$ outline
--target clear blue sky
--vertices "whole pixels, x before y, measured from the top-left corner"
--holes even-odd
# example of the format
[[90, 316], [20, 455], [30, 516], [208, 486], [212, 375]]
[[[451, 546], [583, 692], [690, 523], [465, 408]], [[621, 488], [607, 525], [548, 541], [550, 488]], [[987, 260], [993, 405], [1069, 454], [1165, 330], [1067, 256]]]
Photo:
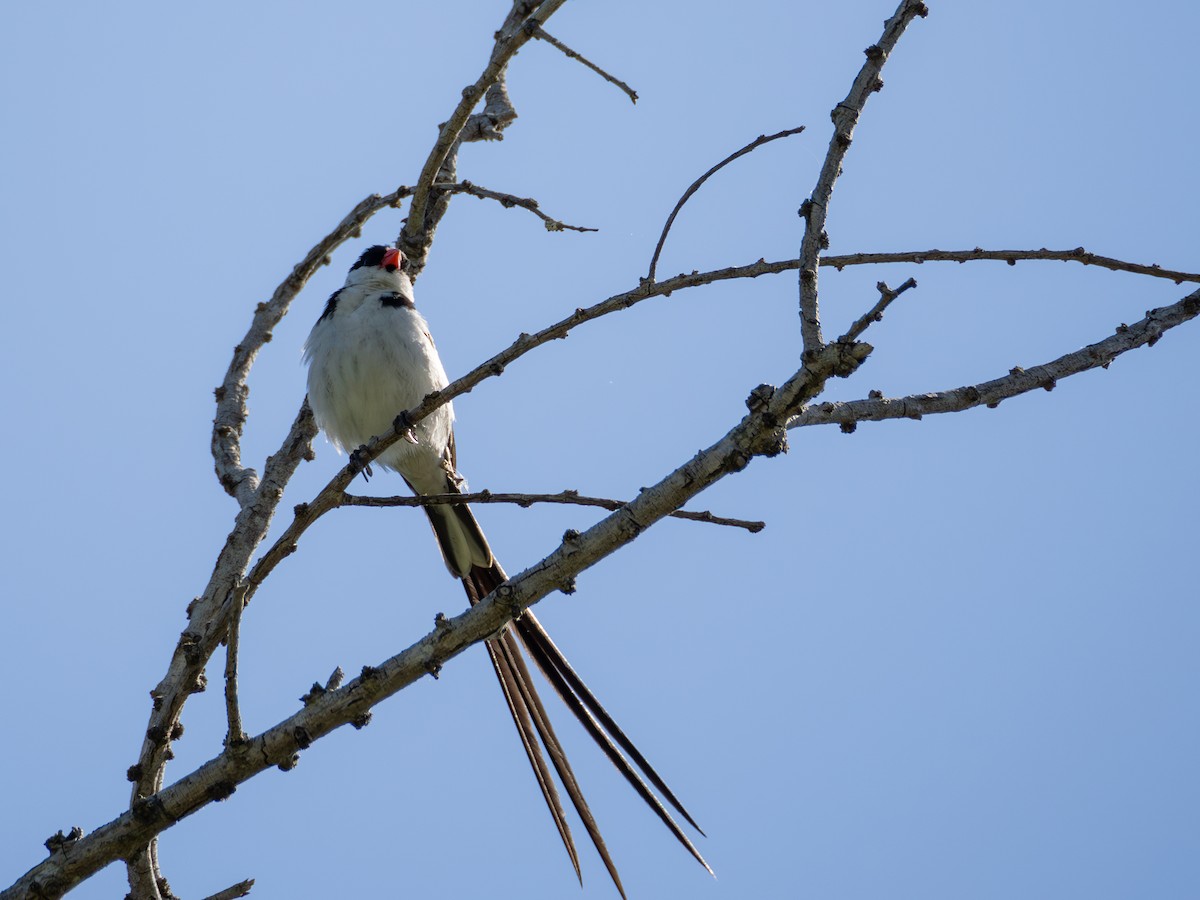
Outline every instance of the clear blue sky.
[[[537, 610], [556, 639], [698, 817], [716, 882], [686, 857], [563, 715], [561, 729], [632, 898], [1184, 898], [1200, 893], [1200, 612], [1196, 591], [1198, 327], [1193, 324], [1100, 370], [988, 412], [793, 433], [791, 454], [756, 464], [703, 497], [700, 507], [770, 523], [761, 535], [667, 521]], [[481, 69], [506, 2], [12, 5], [0, 44], [6, 130], [3, 219], [6, 530], [2, 571], [5, 764], [0, 767], [0, 885], [43, 858], [45, 837], [76, 824], [91, 830], [123, 810], [153, 687], [236, 512], [211, 473], [212, 393], [252, 312], [306, 250], [365, 195], [415, 181], [438, 124]], [[829, 136], [829, 119], [894, 2], [634, 3], [570, 3], [548, 29], [637, 88], [638, 104], [543, 44], [522, 51], [509, 81], [520, 116], [503, 143], [467, 147], [459, 174], [489, 188], [537, 197], [550, 214], [601, 232], [549, 235], [532, 215], [469, 198], [455, 199], [417, 292], [452, 376], [575, 308], [637, 284], [669, 208], [694, 176], [756, 135], [806, 123], [809, 134], [772, 145], [722, 171], [681, 214], [660, 274], [793, 256], [801, 238], [795, 210], [811, 188]], [[831, 251], [1068, 247], [1196, 270], [1196, 5], [1020, 0], [1003, 4], [941, 2], [904, 37], [858, 130], [830, 216]], [[252, 875], [256, 897], [410, 896], [615, 897], [598, 860], [586, 847], [580, 896], [480, 650], [379, 707], [369, 729], [340, 732], [306, 752], [293, 773], [268, 772], [166, 834], [160, 857], [177, 894], [196, 899]], [[459, 462], [475, 488], [631, 495], [725, 433], [754, 385], [786, 379], [799, 355], [796, 281], [791, 275], [683, 292], [594, 324], [524, 360], [457, 403]], [[878, 351], [838, 398], [959, 387], [1078, 348], [1188, 289], [1060, 263], [977, 264], [822, 274], [823, 310], [832, 333], [872, 303], [877, 279], [920, 281], [868, 336]], [[313, 680], [386, 658], [465, 603], [414, 511], [342, 510], [322, 522], [258, 595], [244, 625], [242, 688], [251, 732], [284, 719]], [[300, 298], [254, 369], [245, 459], [256, 467], [276, 447], [304, 392], [299, 347], [325, 299], [365, 243], [392, 239], [404, 212], [381, 213]], [[507, 569], [520, 570], [598, 517], [588, 509], [487, 507], [478, 513]], [[170, 779], [217, 753], [224, 728], [218, 689], [190, 702]], [[340, 463], [323, 439], [283, 506], [310, 498]], [[85, 899], [124, 895], [124, 870], [113, 866], [76, 893]]]

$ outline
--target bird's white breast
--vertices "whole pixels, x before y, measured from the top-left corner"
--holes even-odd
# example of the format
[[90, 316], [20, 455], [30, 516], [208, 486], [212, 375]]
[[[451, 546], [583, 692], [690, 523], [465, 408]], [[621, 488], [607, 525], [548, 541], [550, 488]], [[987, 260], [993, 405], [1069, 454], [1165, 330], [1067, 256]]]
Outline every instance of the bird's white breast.
[[[382, 292], [346, 288], [339, 297], [336, 309], [315, 325], [305, 346], [305, 357], [309, 363], [308, 395], [317, 423], [336, 446], [351, 452], [370, 438], [390, 430], [396, 415], [419, 404], [426, 395], [449, 383], [423, 317], [412, 308], [382, 305]], [[450, 440], [453, 417], [451, 405], [447, 404], [416, 425], [417, 445], [403, 440], [393, 445], [378, 460], [380, 465], [400, 471], [420, 493], [444, 491], [445, 473], [440, 460]]]

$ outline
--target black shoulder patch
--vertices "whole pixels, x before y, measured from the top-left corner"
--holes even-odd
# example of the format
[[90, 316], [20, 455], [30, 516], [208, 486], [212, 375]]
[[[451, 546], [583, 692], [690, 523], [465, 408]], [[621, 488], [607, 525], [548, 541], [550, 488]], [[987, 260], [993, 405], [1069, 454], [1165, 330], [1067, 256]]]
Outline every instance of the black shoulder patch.
[[415, 309], [415, 305], [411, 299], [398, 292], [390, 292], [381, 295], [380, 302], [383, 307], [400, 308]]
[[385, 254], [389, 248], [384, 245], [374, 245], [363, 252], [358, 259], [352, 266], [350, 272], [365, 266], [378, 266], [381, 264]]
[[328, 299], [323, 312], [317, 322], [322, 321], [333, 316], [336, 310], [339, 296], [342, 292], [342, 288], [332, 293]]

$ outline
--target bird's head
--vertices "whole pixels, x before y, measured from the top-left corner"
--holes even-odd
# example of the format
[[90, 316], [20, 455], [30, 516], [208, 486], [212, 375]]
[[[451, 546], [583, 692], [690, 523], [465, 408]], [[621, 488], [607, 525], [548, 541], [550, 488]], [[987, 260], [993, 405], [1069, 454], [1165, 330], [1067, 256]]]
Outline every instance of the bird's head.
[[407, 261], [402, 252], [394, 247], [382, 245], [374, 245], [363, 252], [348, 272], [345, 287], [362, 286], [383, 291], [398, 291], [411, 297], [412, 286], [407, 271]]

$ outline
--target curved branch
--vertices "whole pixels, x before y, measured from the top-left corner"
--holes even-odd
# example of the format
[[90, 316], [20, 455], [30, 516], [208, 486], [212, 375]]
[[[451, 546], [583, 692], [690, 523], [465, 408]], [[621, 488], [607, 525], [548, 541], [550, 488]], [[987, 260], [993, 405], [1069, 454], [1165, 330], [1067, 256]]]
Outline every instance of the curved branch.
[[262, 346], [271, 340], [273, 330], [287, 313], [291, 303], [319, 267], [328, 264], [330, 254], [345, 241], [360, 234], [362, 226], [378, 211], [394, 206], [411, 193], [411, 188], [401, 187], [387, 195], [374, 194], [359, 202], [332, 231], [314, 245], [275, 290], [270, 300], [257, 305], [248, 331], [237, 346], [221, 385], [215, 391], [217, 408], [212, 431], [211, 448], [217, 477], [223, 488], [244, 507], [254, 501], [259, 481], [255, 470], [241, 465], [240, 440], [248, 414], [247, 405], [249, 372]]
[[806, 129], [804, 125], [768, 136], [762, 134], [748, 144], [731, 154], [704, 173], [687, 188], [667, 218], [653, 254], [646, 278], [652, 282], [655, 278], [657, 265], [668, 234], [677, 215], [688, 200], [711, 176], [733, 161], [772, 141], [800, 133]]

